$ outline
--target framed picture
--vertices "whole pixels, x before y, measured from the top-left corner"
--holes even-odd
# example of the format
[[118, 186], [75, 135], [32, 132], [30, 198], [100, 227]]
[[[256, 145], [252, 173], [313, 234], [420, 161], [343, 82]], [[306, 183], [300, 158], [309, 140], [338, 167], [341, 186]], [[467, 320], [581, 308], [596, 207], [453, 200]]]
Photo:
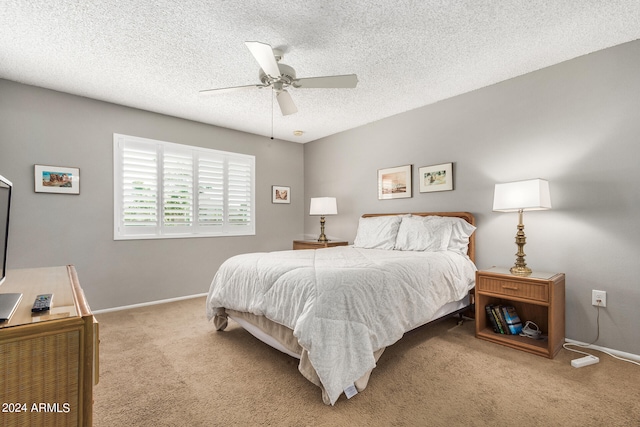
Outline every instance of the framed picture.
[[412, 165], [406, 165], [397, 167], [382, 169], [378, 170], [378, 199], [383, 200], [387, 199], [406, 198], [412, 197]]
[[80, 194], [80, 170], [76, 168], [54, 166], [38, 165], [34, 165], [35, 192], [67, 194]]
[[437, 165], [427, 166], [419, 168], [419, 182], [420, 192], [432, 192], [453, 190], [453, 182], [452, 163], [445, 163]]
[[289, 204], [291, 199], [291, 192], [290, 187], [282, 186], [277, 186], [273, 185], [272, 188], [272, 203], [283, 204]]

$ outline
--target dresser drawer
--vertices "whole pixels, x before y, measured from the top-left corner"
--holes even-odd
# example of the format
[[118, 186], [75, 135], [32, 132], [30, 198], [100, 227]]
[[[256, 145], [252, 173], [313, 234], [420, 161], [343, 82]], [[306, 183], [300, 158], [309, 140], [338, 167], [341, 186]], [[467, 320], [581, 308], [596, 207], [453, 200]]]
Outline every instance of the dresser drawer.
[[500, 279], [492, 277], [484, 277], [480, 276], [477, 285], [479, 292], [488, 292], [512, 297], [516, 297], [543, 302], [549, 302], [549, 288], [548, 283], [525, 283], [517, 281], [513, 281], [506, 279]]

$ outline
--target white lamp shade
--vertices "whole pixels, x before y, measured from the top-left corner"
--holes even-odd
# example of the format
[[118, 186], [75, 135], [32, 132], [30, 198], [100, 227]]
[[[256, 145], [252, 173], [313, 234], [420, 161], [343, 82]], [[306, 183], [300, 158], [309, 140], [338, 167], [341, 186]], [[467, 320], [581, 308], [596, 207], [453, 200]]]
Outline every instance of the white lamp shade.
[[543, 179], [533, 179], [521, 181], [499, 184], [495, 184], [493, 211], [508, 212], [523, 210], [544, 210], [551, 209], [551, 204], [549, 188], [549, 182]]
[[336, 198], [332, 197], [320, 197], [318, 198], [311, 198], [310, 207], [310, 215], [322, 215], [320, 216], [329, 215], [337, 215], [337, 205]]

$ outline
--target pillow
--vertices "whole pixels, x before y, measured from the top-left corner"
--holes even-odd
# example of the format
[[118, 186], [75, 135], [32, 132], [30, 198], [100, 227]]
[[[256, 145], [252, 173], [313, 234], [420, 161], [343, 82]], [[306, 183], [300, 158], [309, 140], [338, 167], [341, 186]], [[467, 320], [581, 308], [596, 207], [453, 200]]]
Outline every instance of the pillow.
[[461, 218], [455, 217], [447, 217], [433, 216], [432, 218], [437, 221], [448, 223], [452, 225], [452, 233], [446, 250], [459, 252], [466, 256], [468, 250], [469, 238], [477, 228]]
[[365, 248], [390, 249], [394, 249], [398, 230], [401, 220], [401, 216], [385, 216], [360, 218], [356, 237], [354, 241], [354, 247]]
[[396, 240], [395, 249], [405, 251], [427, 251], [431, 252], [448, 250], [447, 249], [452, 233], [452, 225], [450, 222], [440, 221], [431, 216], [424, 217], [420, 216], [403, 217], [398, 231], [398, 235]]

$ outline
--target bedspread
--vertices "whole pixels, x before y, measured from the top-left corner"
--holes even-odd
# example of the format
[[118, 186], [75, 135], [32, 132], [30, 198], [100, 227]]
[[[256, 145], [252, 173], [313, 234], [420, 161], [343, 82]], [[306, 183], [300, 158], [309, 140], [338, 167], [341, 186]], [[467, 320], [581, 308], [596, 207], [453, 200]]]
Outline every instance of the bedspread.
[[353, 385], [358, 378], [375, 367], [374, 352], [392, 344], [401, 338], [405, 332], [423, 324], [444, 304], [462, 299], [475, 284], [475, 266], [467, 257], [455, 252], [418, 252], [355, 248], [342, 246], [324, 249], [245, 254], [232, 257], [223, 263], [213, 279], [207, 299], [207, 316], [210, 320], [230, 309], [264, 316], [291, 329], [308, 356], [333, 405], [344, 390]]

